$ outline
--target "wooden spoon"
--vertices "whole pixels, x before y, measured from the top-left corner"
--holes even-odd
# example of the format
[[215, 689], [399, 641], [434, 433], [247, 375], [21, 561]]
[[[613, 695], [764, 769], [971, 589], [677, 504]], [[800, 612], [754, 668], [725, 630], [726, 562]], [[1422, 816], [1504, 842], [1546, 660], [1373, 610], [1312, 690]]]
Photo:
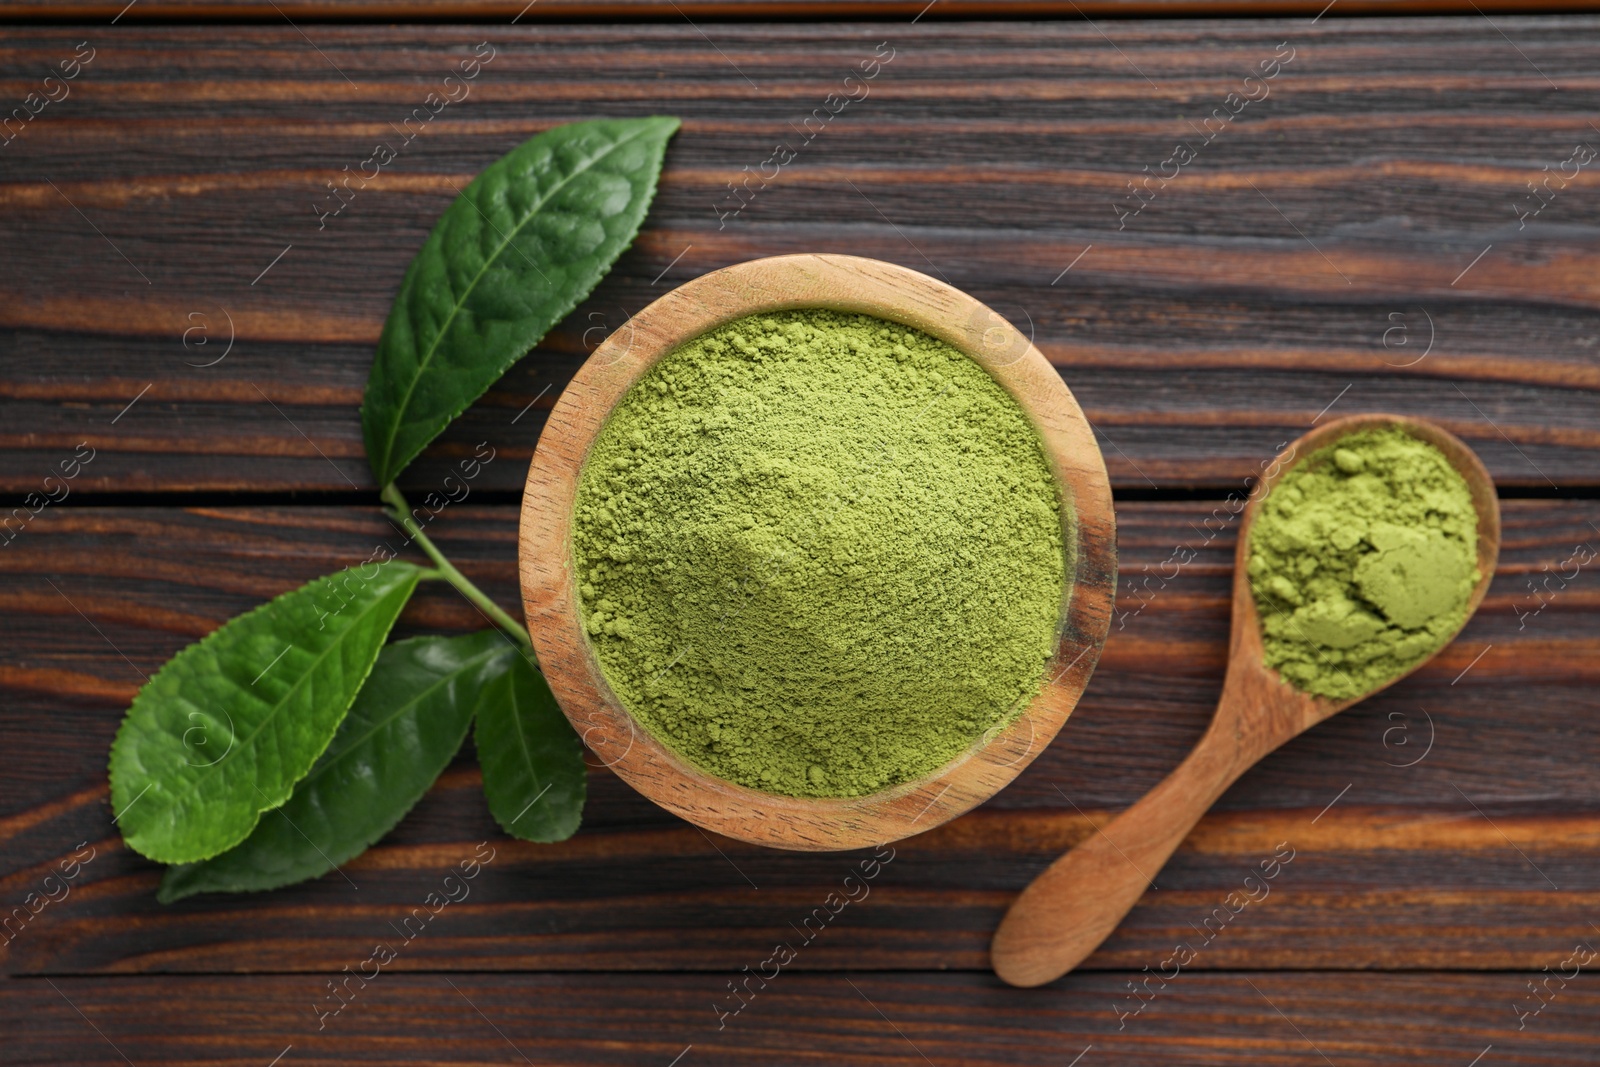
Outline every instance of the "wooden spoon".
[[1308, 455], [1354, 431], [1393, 426], [1438, 447], [1468, 484], [1478, 519], [1478, 582], [1468, 603], [1468, 619], [1481, 602], [1495, 569], [1500, 539], [1499, 509], [1492, 480], [1474, 453], [1453, 435], [1429, 422], [1400, 416], [1369, 414], [1337, 419], [1301, 437], [1282, 453], [1260, 479], [1242, 516], [1236, 549], [1229, 664], [1220, 700], [1209, 729], [1188, 757], [1166, 778], [1130, 808], [1059, 859], [1029, 885], [1009, 909], [992, 942], [991, 959], [996, 974], [1011, 985], [1027, 987], [1048, 983], [1076, 967], [1115, 929], [1199, 819], [1244, 771], [1289, 739], [1370, 695], [1339, 701], [1313, 696], [1293, 687], [1265, 665], [1259, 622], [1247, 575], [1250, 531], [1261, 501], [1297, 457]]

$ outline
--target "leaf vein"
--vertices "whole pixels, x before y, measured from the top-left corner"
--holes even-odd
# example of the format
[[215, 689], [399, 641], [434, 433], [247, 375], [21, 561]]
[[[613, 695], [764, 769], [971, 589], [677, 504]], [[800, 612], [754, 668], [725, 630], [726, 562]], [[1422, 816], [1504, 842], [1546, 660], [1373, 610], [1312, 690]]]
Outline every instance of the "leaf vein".
[[[467, 286], [454, 301], [450, 311], [438, 328], [410, 379], [400, 403], [396, 405], [383, 449], [382, 466], [386, 472], [391, 462], [402, 419], [418, 384], [430, 365], [450, 327], [483, 277], [511, 243], [554, 196], [609, 155], [649, 132], [648, 126], [614, 143], [598, 154], [584, 161], [582, 166], [563, 179], [531, 207], [523, 218], [484, 261]], [[470, 187], [462, 195], [464, 199], [474, 191]]]
[[[374, 600], [354, 616], [350, 626], [315, 656], [310, 668], [294, 683], [284, 697], [271, 705], [270, 709], [247, 736], [240, 739], [239, 754], [253, 751], [255, 739], [278, 719], [292, 698], [306, 685], [314, 685], [313, 673], [335, 652], [341, 651], [343, 642], [355, 630], [358, 623], [379, 607], [387, 603], [391, 595], [405, 586], [404, 582]], [[203, 781], [209, 779], [209, 773], [225, 764], [228, 760], [224, 759], [200, 769], [200, 774], [181, 778], [178, 783], [180, 790], [166, 792], [173, 803], [195, 792]], [[287, 762], [281, 749], [282, 737], [281, 731], [276, 731], [270, 739], [279, 746], [278, 756], [279, 776]], [[258, 757], [256, 767], [258, 789], [260, 784], [261, 761]], [[310, 695], [315, 704], [315, 692]]]

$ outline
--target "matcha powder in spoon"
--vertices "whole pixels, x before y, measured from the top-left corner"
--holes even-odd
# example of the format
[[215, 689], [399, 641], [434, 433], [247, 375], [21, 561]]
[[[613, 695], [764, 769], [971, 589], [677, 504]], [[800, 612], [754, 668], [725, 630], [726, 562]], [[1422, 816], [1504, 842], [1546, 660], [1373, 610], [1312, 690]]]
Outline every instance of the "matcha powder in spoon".
[[631, 714], [669, 747], [708, 773], [763, 791], [796, 796], [858, 796], [926, 775], [967, 750], [987, 730], [1010, 722], [1036, 693], [1057, 643], [1067, 565], [1061, 503], [1039, 436], [1018, 404], [978, 365], [953, 347], [918, 331], [868, 316], [808, 310], [752, 316], [713, 330], [664, 357], [623, 397], [596, 441], [580, 478], [574, 520], [574, 551], [585, 626], [606, 680]]
[[1446, 643], [1465, 621], [1477, 579], [1477, 515], [1468, 485], [1439, 449], [1395, 427], [1354, 431], [1296, 464], [1272, 488], [1250, 530], [1249, 577], [1259, 616], [1267, 665], [1303, 691], [1340, 700], [1362, 696], [1414, 667]]

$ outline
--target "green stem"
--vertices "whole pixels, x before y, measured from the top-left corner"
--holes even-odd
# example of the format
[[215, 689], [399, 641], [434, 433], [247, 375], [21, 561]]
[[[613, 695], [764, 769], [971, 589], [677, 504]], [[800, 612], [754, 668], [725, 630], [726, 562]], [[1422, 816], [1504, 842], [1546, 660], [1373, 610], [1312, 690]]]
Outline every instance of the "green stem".
[[533, 649], [526, 629], [462, 574], [440, 551], [423, 532], [413, 517], [408, 503], [395, 485], [391, 483], [383, 489], [381, 497], [388, 506], [387, 513], [398, 523], [437, 566], [439, 574], [490, 619], [518, 642], [531, 657]]

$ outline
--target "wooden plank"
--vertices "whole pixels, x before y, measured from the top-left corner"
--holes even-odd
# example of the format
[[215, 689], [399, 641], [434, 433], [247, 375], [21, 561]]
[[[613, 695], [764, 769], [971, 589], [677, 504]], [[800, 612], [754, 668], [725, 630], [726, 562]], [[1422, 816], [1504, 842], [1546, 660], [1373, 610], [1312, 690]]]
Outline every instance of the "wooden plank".
[[[866, 897], [831, 919], [840, 894], [863, 891], [846, 880], [872, 853], [797, 858], [706, 838], [690, 827], [650, 827], [654, 813], [633, 810], [627, 828], [606, 825], [607, 816], [639, 803], [608, 782], [598, 787], [598, 815], [572, 843], [541, 848], [499, 839], [485, 817], [475, 774], [453, 775], [389, 841], [319, 882], [259, 896], [156, 904], [157, 871], [107, 838], [89, 841], [95, 855], [67, 898], [14, 925], [4, 965], [8, 974], [334, 971], [426, 918], [429, 900], [460, 862], [493, 848], [494, 860], [463, 902], [450, 906], [393, 968], [410, 971], [734, 971], [781, 939], [816, 934], [795, 969], [987, 970], [988, 939], [1015, 894], [1061, 850], [1091, 835], [1108, 812], [983, 811], [900, 846]], [[1157, 968], [1183, 942], [1197, 950], [1189, 969], [1537, 970], [1574, 937], [1594, 935], [1597, 821], [1593, 816], [1514, 816], [1492, 805], [1493, 823], [1441, 797], [1439, 809], [1337, 808], [1312, 826], [1317, 808], [1272, 815], [1209, 816], [1122, 928], [1083, 966], [1086, 970]], [[83, 840], [77, 836], [50, 859], [5, 879], [8, 908], [23, 905], [28, 892], [56, 892], [43, 878]], [[1293, 860], [1270, 885], [1270, 895], [1238, 911], [1260, 864], [1292, 849]]]
[[[14, 282], [0, 314], [0, 492], [29, 493], [83, 440], [99, 451], [74, 491], [370, 490], [356, 412], [376, 335], [409, 256], [456, 189], [515, 142], [558, 121], [655, 110], [684, 116], [649, 226], [597, 294], [449, 431], [408, 476], [413, 489], [432, 488], [480, 440], [501, 450], [482, 485], [514, 492], [549, 405], [586, 351], [669, 284], [742, 259], [801, 250], [875, 255], [943, 276], [1029, 329], [1088, 410], [1118, 487], [1235, 487], [1323, 412], [1392, 409], [1437, 418], [1480, 451], [1500, 484], [1544, 488], [1600, 484], [1595, 404], [1600, 208], [1592, 167], [1550, 182], [1549, 203], [1534, 217], [1530, 190], [1593, 137], [1595, 17], [1532, 17], [1497, 23], [1469, 19], [992, 25], [691, 25], [392, 27], [120, 27], [108, 37], [73, 29], [21, 28], [8, 35], [0, 99], [22, 99], [87, 36], [97, 53], [72, 84], [9, 144], [0, 200], [0, 268]], [[336, 217], [326, 183], [353, 172], [480, 41], [496, 49], [463, 101], [444, 110]], [[894, 57], [837, 117], [797, 129], [882, 42]], [[1182, 137], [1199, 153], [1134, 216], [1129, 181], [1160, 170]], [[1225, 123], [1201, 124], [1239, 90], [1266, 94]], [[1294, 50], [1274, 79], [1243, 89], [1243, 73]], [[765, 164], [780, 140], [798, 153], [789, 165]]]
[[[737, 969], [822, 905], [862, 855], [796, 855], [713, 841], [654, 807], [597, 766], [584, 829], [568, 843], [542, 847], [506, 841], [489, 820], [469, 751], [389, 838], [335, 876], [265, 895], [155, 904], [158, 868], [120, 848], [106, 803], [106, 748], [141, 676], [224, 619], [308, 578], [365, 558], [390, 532], [372, 508], [287, 508], [60, 508], [45, 511], [0, 554], [0, 606], [13, 621], [0, 654], [0, 679], [12, 695], [0, 712], [0, 904], [19, 905], [81, 841], [98, 850], [65, 900], [45, 907], [10, 942], [0, 969], [10, 972], [337, 970], [422, 903], [451, 867], [487, 839], [498, 855], [466, 899], [395, 965], [399, 969]], [[1285, 842], [1296, 853], [1267, 897], [1228, 922], [1194, 967], [1539, 968], [1596, 913], [1600, 852], [1600, 746], [1592, 727], [1600, 702], [1600, 596], [1576, 546], [1600, 547], [1600, 502], [1505, 500], [1502, 567], [1481, 613], [1435, 666], [1293, 741], [1238, 782], [1187, 843], [1125, 926], [1088, 964], [1093, 969], [1155, 967]], [[1133, 503], [1119, 507], [1123, 594], [1101, 666], [1057, 742], [1013, 785], [976, 813], [903, 844], [870, 891], [796, 962], [797, 969], [984, 968], [987, 938], [1013, 894], [1052, 859], [1154, 783], [1199, 736], [1220, 686], [1233, 546], [1229, 502]], [[431, 528], [447, 554], [504, 604], [513, 604], [515, 508], [467, 505], [445, 510]], [[425, 586], [400, 624], [406, 632], [474, 627], [473, 610], [446, 588]]]
[[[1552, 1001], [1519, 1032], [1513, 1002], [1531, 1002], [1524, 974], [1181, 974], [1118, 1029], [1126, 975], [1076, 974], [1045, 989], [1017, 991], [978, 975], [778, 975], [719, 1026], [715, 998], [733, 1005], [726, 976], [610, 975], [409, 976], [380, 974], [362, 988], [353, 979], [345, 1008], [319, 1020], [314, 1008], [327, 993], [322, 976], [147, 978], [136, 982], [99, 978], [12, 981], [0, 1008], [0, 1025], [8, 1033], [0, 1063], [264, 1065], [281, 1054], [284, 1062], [633, 1064], [867, 1063], [898, 1067], [1115, 1063], [1135, 1067], [1186, 1064], [1273, 1067], [1322, 1062], [1356, 1065], [1507, 1063], [1547, 1066], [1593, 1064], [1591, 1023], [1600, 1003], [1595, 983], [1574, 979]], [[1554, 948], [1555, 964], [1572, 948]]]
[[[207, 21], [292, 19], [297, 22], [335, 22], [441, 20], [530, 23], [554, 20], [787, 18], [816, 20], [872, 18], [965, 19], [1127, 17], [1166, 18], [1234, 16], [1319, 15], [1328, 5], [1325, 0], [936, 0], [797, 0], [613, 0], [369, 0], [141, 0], [136, 4], [109, 0], [0, 0], [0, 19], [25, 21], [112, 20], [125, 24], [171, 20]], [[1477, 7], [1465, 0], [1343, 0], [1335, 10], [1338, 17], [1503, 13], [1585, 12], [1593, 8], [1586, 0], [1488, 0]]]

